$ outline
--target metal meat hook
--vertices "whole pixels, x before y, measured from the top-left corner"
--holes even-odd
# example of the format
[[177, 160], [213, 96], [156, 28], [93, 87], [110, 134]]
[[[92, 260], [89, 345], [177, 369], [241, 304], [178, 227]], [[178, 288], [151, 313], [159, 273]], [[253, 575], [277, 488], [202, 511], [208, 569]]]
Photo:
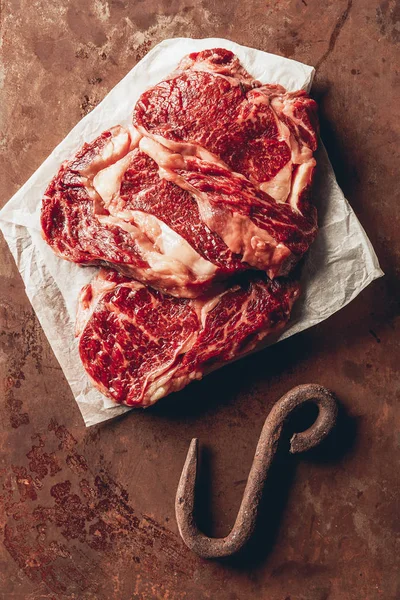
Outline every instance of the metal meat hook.
[[216, 558], [229, 556], [239, 551], [250, 538], [254, 530], [260, 501], [264, 484], [278, 445], [284, 423], [295, 408], [310, 402], [315, 403], [320, 410], [314, 423], [305, 431], [293, 435], [290, 441], [290, 453], [306, 452], [320, 443], [332, 429], [337, 415], [337, 405], [333, 394], [324, 387], [314, 384], [296, 386], [282, 397], [273, 407], [267, 417], [260, 436], [242, 500], [235, 523], [230, 533], [225, 538], [211, 538], [203, 534], [197, 527], [194, 515], [195, 492], [198, 458], [198, 439], [194, 438], [191, 442], [176, 494], [175, 509], [178, 527], [185, 544], [194, 552], [204, 558]]

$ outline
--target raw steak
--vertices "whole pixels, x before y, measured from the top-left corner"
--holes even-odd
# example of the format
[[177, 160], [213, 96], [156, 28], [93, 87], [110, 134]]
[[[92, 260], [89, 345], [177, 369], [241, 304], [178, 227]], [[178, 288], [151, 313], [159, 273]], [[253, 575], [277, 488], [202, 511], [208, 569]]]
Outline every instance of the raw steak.
[[104, 394], [117, 402], [133, 406], [148, 406], [170, 393], [181, 389], [191, 381], [222, 365], [251, 351], [267, 336], [280, 330], [288, 321], [292, 305], [298, 295], [298, 288], [296, 284], [279, 280], [272, 281], [263, 275], [254, 273], [242, 279], [241, 283], [211, 297], [192, 299], [175, 298], [150, 288], [110, 270], [102, 270], [91, 283], [83, 288], [79, 300], [77, 327], [81, 360], [94, 385]]
[[142, 94], [134, 109], [133, 124], [143, 137], [139, 144], [140, 149], [150, 155], [160, 167], [160, 175], [187, 190], [196, 198], [203, 221], [223, 239], [232, 252], [240, 254], [251, 266], [267, 271], [271, 277], [286, 274], [308, 248], [315, 236], [317, 228], [315, 208], [308, 202], [315, 164], [313, 153], [317, 145], [317, 104], [303, 91], [288, 93], [280, 85], [263, 85], [246, 73], [232, 53], [223, 49], [214, 49], [192, 54], [182, 60], [176, 71], [164, 81]]
[[[239, 258], [234, 256], [218, 235], [210, 231], [200, 218], [197, 204], [187, 192], [159, 177], [157, 164], [137, 149], [129, 151], [136, 143], [137, 135], [117, 125], [83, 147], [71, 161], [66, 161], [46, 190], [42, 203], [41, 222], [44, 237], [58, 255], [68, 260], [82, 264], [112, 265], [125, 275], [133, 277], [178, 296], [193, 297], [202, 292], [216, 279], [248, 268]], [[122, 162], [126, 167], [121, 188], [122, 198], [129, 197], [130, 201], [124, 208], [124, 214], [115, 208], [114, 217], [107, 208], [108, 204], [96, 192], [93, 181], [99, 173], [104, 198], [112, 187], [121, 183], [116, 174]], [[152, 208], [152, 215], [143, 211], [143, 203]]]
[[316, 105], [304, 92], [288, 93], [278, 85], [262, 85], [246, 72], [232, 53], [221, 48], [192, 54], [182, 60], [176, 71], [164, 81], [142, 94], [134, 110], [134, 126], [128, 130], [118, 126], [104, 133], [90, 144], [86, 144], [73, 160], [65, 163], [46, 191], [42, 209], [42, 226], [44, 237], [61, 257], [83, 264], [101, 264], [113, 266], [121, 272], [176, 296], [195, 297], [203, 293], [213, 284], [250, 268], [266, 271], [271, 278], [287, 274], [308, 248], [317, 233], [316, 212], [308, 199], [315, 163], [313, 152], [316, 147]]

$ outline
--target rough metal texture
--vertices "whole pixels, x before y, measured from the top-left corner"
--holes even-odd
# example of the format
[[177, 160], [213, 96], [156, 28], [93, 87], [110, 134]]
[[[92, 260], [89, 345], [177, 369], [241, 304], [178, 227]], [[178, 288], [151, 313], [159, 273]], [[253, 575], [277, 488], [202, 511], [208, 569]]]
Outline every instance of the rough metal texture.
[[[319, 66], [314, 91], [321, 108], [322, 134], [343, 189], [370, 236], [387, 274], [364, 292], [351, 305], [322, 325], [215, 373], [144, 413], [133, 413], [112, 423], [86, 431], [67, 385], [28, 302], [13, 260], [1, 240], [1, 388], [3, 399], [0, 405], [0, 594], [7, 599], [153, 600], [260, 600], [394, 600], [400, 597], [398, 536], [399, 524], [399, 330], [400, 264], [398, 154], [400, 139], [399, 71], [400, 9], [396, 0], [331, 1], [303, 0], [258, 1], [174, 0], [139, 2], [95, 0], [2, 0], [1, 9], [3, 41], [1, 49], [1, 201], [5, 202], [72, 128], [154, 44], [167, 37], [217, 35]], [[199, 524], [208, 535], [225, 536], [234, 522], [262, 424], [270, 407], [289, 387], [312, 380], [336, 391], [344, 407], [335, 434], [301, 462], [283, 452], [271, 471], [267, 486], [268, 512], [259, 524], [254, 540], [240, 561], [208, 562], [193, 555], [180, 540], [174, 517], [174, 496], [190, 438], [197, 437], [216, 454], [204, 458], [211, 469], [201, 468], [204, 512]]]
[[284, 424], [296, 410], [310, 402], [314, 403], [318, 408], [317, 419], [304, 431], [292, 434], [289, 449], [291, 453], [305, 452], [317, 446], [330, 432], [335, 422], [337, 414], [337, 405], [333, 395], [329, 390], [316, 384], [303, 384], [292, 389], [274, 404], [267, 417], [260, 435], [240, 506], [233, 528], [227, 536], [219, 538], [206, 536], [198, 528], [196, 522], [196, 483], [198, 472], [198, 439], [194, 438], [191, 442], [179, 483], [175, 503], [176, 519], [181, 536], [189, 548], [198, 555], [204, 558], [219, 558], [231, 556], [241, 551], [251, 538], [255, 529], [264, 486], [283, 431]]

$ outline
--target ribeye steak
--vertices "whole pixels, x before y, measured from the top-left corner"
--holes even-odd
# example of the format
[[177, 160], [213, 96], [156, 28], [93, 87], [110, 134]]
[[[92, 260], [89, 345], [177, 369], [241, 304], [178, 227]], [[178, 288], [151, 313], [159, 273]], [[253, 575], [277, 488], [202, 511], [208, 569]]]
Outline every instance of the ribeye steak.
[[[137, 148], [127, 152], [134, 143], [132, 131], [117, 126], [105, 132], [89, 144], [85, 144], [73, 160], [65, 162], [46, 190], [42, 203], [41, 223], [44, 237], [58, 255], [68, 260], [82, 264], [96, 264], [115, 267], [122, 273], [179, 296], [189, 297], [198, 295], [219, 275], [223, 277], [247, 269], [246, 265], [238, 257], [233, 255], [219, 236], [211, 231], [201, 220], [196, 202], [189, 193], [159, 177], [158, 168], [152, 159]], [[93, 186], [97, 176], [105, 198], [111, 187], [118, 185], [125, 205], [120, 211], [113, 196], [113, 214], [109, 202], [105, 203]], [[152, 209], [152, 214], [143, 211], [143, 204]], [[121, 168], [124, 163], [123, 179], [116, 171]]]
[[243, 277], [240, 283], [214, 295], [195, 299], [176, 298], [162, 293], [110, 270], [101, 270], [91, 283], [83, 288], [79, 300], [77, 327], [81, 360], [95, 386], [114, 401], [132, 406], [148, 406], [170, 393], [181, 389], [191, 381], [200, 378], [209, 371], [251, 351], [267, 336], [280, 330], [288, 321], [292, 305], [298, 295], [298, 288], [296, 284], [279, 280], [272, 281], [262, 274], [253, 274]]

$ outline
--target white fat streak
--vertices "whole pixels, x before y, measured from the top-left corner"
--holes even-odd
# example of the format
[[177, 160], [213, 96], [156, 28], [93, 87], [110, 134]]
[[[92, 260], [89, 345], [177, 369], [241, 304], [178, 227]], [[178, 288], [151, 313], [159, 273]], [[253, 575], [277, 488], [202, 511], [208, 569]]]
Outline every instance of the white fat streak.
[[143, 127], [139, 126], [138, 129], [143, 136], [139, 145], [141, 150], [147, 154], [159, 164], [158, 160], [152, 156], [159, 156], [159, 160], [165, 159], [168, 160], [166, 152], [169, 151], [177, 155], [175, 158], [179, 165], [174, 168], [184, 168], [184, 162], [182, 162], [182, 157], [189, 156], [196, 157], [200, 159], [217, 165], [229, 169], [228, 165], [220, 158], [200, 145], [194, 142], [189, 142], [183, 141], [179, 142], [165, 138], [160, 135], [147, 132]]
[[266, 182], [262, 182], [259, 186], [260, 190], [266, 193], [279, 203], [285, 203], [289, 197], [292, 181], [292, 163], [290, 160], [273, 178]]
[[122, 180], [131, 160], [134, 151], [131, 151], [122, 158], [113, 164], [99, 171], [93, 180], [93, 187], [103, 200], [104, 206], [108, 209], [113, 201], [119, 194]]
[[293, 106], [290, 100], [280, 97], [276, 97], [272, 99], [270, 104], [275, 116], [276, 122], [279, 132], [278, 139], [286, 142], [292, 151], [291, 160], [293, 164], [301, 164], [308, 161], [313, 155], [312, 150], [305, 145], [300, 145], [298, 141], [284, 122], [279, 119], [279, 115], [283, 114], [293, 121], [296, 125], [300, 122], [299, 119], [294, 119], [293, 114]]
[[110, 215], [97, 215], [97, 218], [102, 224], [107, 225], [116, 226], [131, 234], [135, 241], [143, 235], [137, 227], [133, 224], [122, 220], [116, 216]]
[[133, 149], [138, 147], [140, 140], [142, 137], [142, 135], [136, 127], [131, 124], [128, 128], [130, 135], [130, 150], [134, 150]]
[[288, 201], [292, 207], [298, 210], [297, 206], [301, 192], [311, 183], [311, 179], [312, 173], [316, 163], [315, 159], [312, 158], [307, 162], [300, 164], [293, 178], [292, 183], [292, 187], [290, 195]]
[[146, 154], [155, 161], [158, 165], [168, 169], [185, 169], [185, 162], [183, 156], [179, 153], [172, 150], [152, 139], [145, 137], [140, 140], [139, 146], [140, 150]]
[[155, 216], [139, 211], [130, 211], [131, 216], [135, 222], [148, 238], [152, 240], [155, 246], [163, 256], [169, 260], [175, 260], [183, 265], [188, 270], [195, 274], [200, 279], [208, 279], [216, 272], [216, 266], [199, 255], [193, 247], [181, 236]]
[[117, 161], [128, 152], [130, 145], [131, 139], [129, 131], [122, 126], [118, 125], [109, 130], [112, 134], [108, 141], [101, 150], [86, 168], [81, 171], [81, 175], [91, 178], [101, 170], [107, 167], [111, 164]]
[[[300, 194], [304, 188], [311, 180], [311, 176], [315, 163], [312, 150], [304, 144], [300, 144], [296, 138], [286, 125], [277, 118], [277, 122], [280, 134], [284, 134], [286, 142], [291, 150], [291, 157], [290, 166], [298, 165], [295, 175], [290, 177], [290, 183], [287, 195], [285, 199], [295, 211], [300, 212], [298, 206]], [[289, 99], [285, 101], [279, 98], [274, 98], [271, 105], [275, 113], [280, 113], [284, 114], [296, 124], [302, 123], [301, 120], [295, 118], [293, 114], [293, 104]]]

